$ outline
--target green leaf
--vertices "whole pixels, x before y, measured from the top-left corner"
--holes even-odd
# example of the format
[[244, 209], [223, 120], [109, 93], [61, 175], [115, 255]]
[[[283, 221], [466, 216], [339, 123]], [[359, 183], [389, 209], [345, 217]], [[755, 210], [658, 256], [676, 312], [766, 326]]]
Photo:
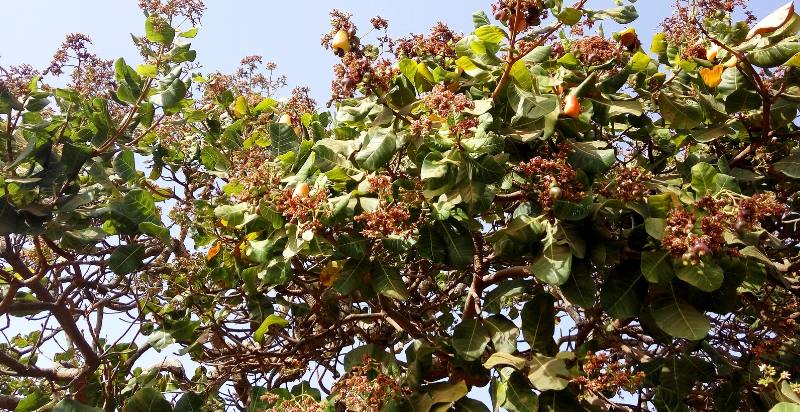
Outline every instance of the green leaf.
[[39, 390], [35, 390], [20, 400], [13, 412], [32, 412], [37, 410], [41, 407], [48, 403], [50, 400], [49, 396], [48, 396]]
[[452, 345], [455, 351], [465, 360], [472, 361], [479, 359], [482, 355], [491, 339], [487, 330], [483, 325], [481, 319], [466, 319], [455, 328], [452, 337]]
[[665, 93], [661, 93], [659, 99], [659, 105], [661, 109], [662, 115], [671, 125], [674, 129], [692, 129], [701, 125], [703, 117], [701, 108], [696, 101], [686, 99], [678, 100], [671, 96]]
[[528, 378], [536, 389], [541, 391], [552, 390], [558, 391], [566, 388], [571, 377], [564, 360], [545, 356], [535, 356], [528, 362], [529, 366]]
[[358, 163], [362, 168], [372, 171], [377, 170], [384, 166], [392, 157], [395, 153], [397, 149], [396, 143], [397, 137], [390, 131], [383, 130], [368, 135], [365, 144], [357, 154], [355, 158]]
[[180, 78], [182, 70], [180, 67], [176, 67], [173, 71], [160, 81], [159, 92], [150, 96], [149, 101], [154, 104], [162, 107], [168, 109], [175, 107], [185, 97], [187, 90], [186, 83]]
[[371, 267], [371, 263], [366, 255], [359, 258], [348, 259], [344, 266], [340, 275], [332, 285], [333, 289], [342, 294], [349, 294], [362, 286], [365, 275], [368, 274]]
[[643, 275], [650, 283], [664, 283], [668, 282], [673, 278], [674, 274], [671, 263], [671, 258], [669, 253], [664, 251], [642, 251], [641, 270]]
[[568, 279], [571, 271], [573, 255], [569, 246], [550, 243], [544, 249], [542, 253], [531, 265], [531, 271], [536, 277], [545, 282], [552, 285], [560, 285], [565, 283]]
[[159, 352], [170, 345], [176, 342], [172, 335], [167, 331], [163, 330], [159, 330], [152, 333], [148, 338], [147, 343]]
[[160, 392], [151, 387], [147, 387], [139, 390], [130, 398], [125, 403], [122, 412], [172, 412], [172, 406], [164, 397]]
[[457, 268], [464, 268], [473, 264], [473, 260], [475, 253], [475, 249], [471, 234], [468, 229], [461, 224], [452, 221], [441, 221], [437, 222], [438, 231], [445, 244], [447, 260], [450, 265]]
[[135, 160], [134, 153], [129, 150], [123, 150], [113, 159], [113, 166], [115, 171], [118, 176], [127, 182], [133, 182], [138, 176], [135, 165]]
[[290, 152], [297, 152], [299, 148], [298, 138], [292, 126], [288, 124], [278, 123], [272, 123], [269, 127], [271, 142], [270, 149], [274, 156], [280, 156]]
[[662, 218], [645, 218], [645, 227], [646, 233], [655, 239], [659, 240], [662, 239], [665, 233], [666, 225], [666, 219]]
[[499, 353], [514, 353], [517, 349], [517, 340], [520, 331], [513, 322], [502, 315], [496, 314], [484, 320], [484, 324], [489, 333], [494, 349]]
[[497, 352], [499, 353], [494, 353], [484, 362], [483, 366], [487, 369], [491, 369], [495, 368], [499, 366], [508, 366], [512, 367], [517, 370], [521, 370], [525, 368], [527, 361], [525, 358], [518, 357], [507, 353]]
[[554, 307], [555, 301], [552, 295], [545, 293], [537, 295], [523, 306], [521, 314], [521, 329], [525, 340], [535, 352], [545, 353], [549, 353], [552, 346], [554, 346], [553, 338], [555, 331], [555, 316]]
[[578, 260], [573, 262], [571, 275], [567, 281], [559, 287], [564, 296], [569, 302], [585, 309], [589, 309], [595, 304], [597, 292], [596, 284], [584, 262]]
[[135, 189], [127, 193], [122, 199], [114, 201], [109, 205], [112, 213], [117, 220], [123, 225], [123, 229], [131, 233], [135, 232], [138, 228], [138, 225], [145, 222], [160, 223], [157, 212], [153, 196], [147, 191], [139, 189]]
[[589, 174], [601, 173], [607, 171], [615, 162], [615, 154], [613, 149], [608, 147], [607, 143], [598, 141], [590, 142], [579, 142], [571, 144], [573, 151], [568, 158], [569, 163], [574, 167], [582, 170]]
[[606, 272], [606, 278], [603, 283], [600, 296], [600, 301], [602, 306], [611, 317], [618, 319], [625, 319], [636, 316], [639, 312], [648, 288], [647, 282], [642, 276], [639, 263], [632, 261], [627, 261]]
[[481, 40], [487, 43], [498, 45], [508, 36], [503, 29], [497, 26], [493, 25], [483, 25], [485, 26], [478, 27], [475, 31], [475, 35]]
[[201, 412], [204, 401], [202, 397], [198, 394], [193, 392], [186, 392], [179, 398], [175, 405], [174, 412]]
[[65, 398], [58, 402], [53, 409], [52, 412], [103, 412], [103, 409], [86, 405], [71, 399], [67, 399]]
[[573, 25], [579, 22], [581, 18], [582, 14], [581, 10], [573, 8], [564, 8], [557, 16], [558, 20], [568, 25]]
[[168, 21], [157, 15], [150, 15], [145, 21], [145, 33], [148, 40], [167, 46], [171, 44], [175, 36], [175, 30], [170, 25]]
[[691, 173], [692, 178], [691, 185], [697, 194], [698, 198], [703, 196], [706, 194], [710, 194], [714, 193], [716, 186], [716, 181], [717, 171], [709, 164], [704, 162], [700, 162], [691, 167]]
[[784, 40], [774, 45], [761, 48], [757, 48], [747, 54], [748, 61], [757, 67], [770, 68], [779, 66], [787, 62], [796, 54], [800, 52], [800, 44], [794, 36], [793, 38]]
[[375, 291], [390, 298], [402, 301], [408, 299], [409, 297], [406, 285], [403, 281], [398, 268], [386, 266], [381, 264], [379, 264], [376, 271], [373, 272], [372, 286]]
[[792, 403], [786, 402], [780, 402], [770, 409], [769, 412], [800, 412], [800, 405]]
[[707, 317], [702, 313], [689, 304], [678, 299], [674, 294], [662, 297], [654, 301], [651, 305], [651, 313], [658, 327], [671, 336], [678, 338], [683, 338], [693, 340], [698, 340], [703, 338], [708, 334], [711, 325]]
[[265, 334], [269, 331], [270, 326], [275, 325], [284, 328], [288, 326], [289, 322], [284, 318], [273, 314], [269, 314], [259, 326], [254, 333], [254, 338], [256, 342], [262, 343], [264, 339]]
[[700, 263], [684, 266], [677, 271], [677, 277], [687, 283], [705, 292], [711, 292], [720, 288], [724, 281], [724, 273], [721, 267], [715, 263], [702, 261]]
[[781, 172], [785, 175], [796, 179], [800, 179], [800, 152], [796, 152], [791, 155], [787, 157], [782, 159], [774, 164], [774, 169]]
[[169, 229], [160, 224], [149, 222], [143, 222], [138, 225], [138, 229], [144, 234], [149, 235], [162, 241], [166, 245], [171, 246], [172, 242], [172, 239], [170, 235]]
[[498, 393], [495, 397], [497, 401], [497, 406], [505, 409], [510, 412], [528, 412], [538, 410], [538, 398], [531, 388], [522, 374], [517, 372], [507, 374], [502, 374], [504, 379], [496, 383], [495, 391]]
[[114, 273], [120, 276], [123, 276], [131, 273], [138, 269], [143, 263], [145, 248], [144, 244], [130, 244], [117, 247], [111, 255], [109, 259], [109, 266]]

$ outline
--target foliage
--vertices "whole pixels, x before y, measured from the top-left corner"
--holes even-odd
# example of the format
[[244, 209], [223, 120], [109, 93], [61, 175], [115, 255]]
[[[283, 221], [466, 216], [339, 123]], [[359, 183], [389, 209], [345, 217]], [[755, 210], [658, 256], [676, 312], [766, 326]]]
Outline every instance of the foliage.
[[[346, 13], [335, 11], [323, 43], [341, 57], [333, 87], [334, 112], [319, 111], [305, 89], [295, 89], [287, 100], [272, 97], [285, 83], [273, 64], [249, 56], [235, 74], [199, 74], [190, 42], [199, 20], [201, 1], [141, 1], [147, 16], [143, 35], [132, 37], [143, 58], [138, 65], [96, 58], [85, 35], [70, 35], [44, 74], [25, 66], [2, 69], [0, 91], [0, 314], [7, 320], [0, 355], [0, 407], [20, 411], [366, 410], [489, 410], [470, 390], [487, 387], [495, 410], [796, 410], [800, 403], [793, 377], [800, 375], [796, 319], [800, 302], [800, 208], [800, 128], [795, 122], [800, 101], [800, 18], [789, 3], [757, 25], [732, 20], [743, 1], [680, 0], [667, 29], [644, 48], [634, 29], [584, 35], [600, 19], [628, 25], [638, 17], [632, 3], [600, 11], [558, 0], [500, 0], [492, 6], [493, 20], [482, 12], [474, 14], [475, 32], [461, 36], [440, 23], [428, 34], [367, 44]], [[51, 87], [42, 79], [71, 70], [67, 86]], [[162, 351], [163, 362], [142, 366], [143, 355]], [[375, 17], [373, 28], [384, 34], [388, 22]], [[196, 362], [200, 367], [188, 374], [180, 359]]]

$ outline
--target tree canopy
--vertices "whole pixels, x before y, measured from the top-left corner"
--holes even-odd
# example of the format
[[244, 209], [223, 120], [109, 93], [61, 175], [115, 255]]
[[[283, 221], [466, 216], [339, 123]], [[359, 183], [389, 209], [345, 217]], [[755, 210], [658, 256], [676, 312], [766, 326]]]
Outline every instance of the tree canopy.
[[[472, 16], [475, 31], [460, 35], [441, 22], [426, 33], [391, 39], [385, 18], [375, 17], [368, 30], [358, 30], [347, 13], [334, 11], [322, 44], [340, 57], [327, 108], [314, 102], [303, 87], [280, 99], [286, 81], [273, 64], [251, 55], [234, 74], [202, 73], [191, 44], [205, 7], [200, 0], [142, 0], [144, 32], [132, 36], [141, 61], [105, 60], [93, 54], [87, 36], [71, 34], [42, 72], [26, 65], [0, 68], [0, 409], [23, 411], [480, 411], [800, 410], [800, 344], [796, 320], [800, 314], [800, 124], [800, 19], [791, 1], [757, 23], [742, 0], [680, 0], [654, 39], [640, 39], [634, 27], [605, 34], [603, 20], [629, 26], [638, 16], [632, 0], [601, 10], [557, 0], [500, 0]], [[159, 362], [142, 364], [155, 353]]]

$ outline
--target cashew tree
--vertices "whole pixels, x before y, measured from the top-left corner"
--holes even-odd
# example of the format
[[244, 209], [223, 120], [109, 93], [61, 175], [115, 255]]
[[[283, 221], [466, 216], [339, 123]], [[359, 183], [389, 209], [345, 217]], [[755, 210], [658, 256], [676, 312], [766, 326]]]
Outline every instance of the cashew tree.
[[800, 346], [797, 319], [800, 314], [800, 145], [800, 19], [791, 1], [758, 22], [743, 0], [679, 0], [653, 39], [637, 35], [633, 0], [602, 10], [586, 0], [499, 0], [472, 16], [475, 31], [461, 35], [440, 22], [427, 33], [390, 38], [386, 19], [375, 17], [367, 30], [358, 30], [348, 13], [334, 10], [321, 43], [338, 57], [328, 106], [317, 104], [303, 87], [284, 94], [285, 79], [273, 64], [250, 55], [235, 73], [203, 73], [191, 44], [205, 8], [200, 0], [145, 0], [143, 33], [132, 35], [140, 61], [106, 60], [91, 53], [91, 40], [80, 34], [70, 35], [42, 71], [26, 65], [0, 68], [0, 407], [17, 411], [512, 411], [800, 411]]

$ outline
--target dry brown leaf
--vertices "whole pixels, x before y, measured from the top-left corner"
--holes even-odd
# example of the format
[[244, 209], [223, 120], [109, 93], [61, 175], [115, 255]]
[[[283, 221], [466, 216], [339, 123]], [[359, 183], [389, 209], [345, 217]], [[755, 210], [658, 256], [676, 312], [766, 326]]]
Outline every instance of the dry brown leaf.
[[794, 5], [793, 0], [774, 11], [751, 28], [747, 36], [748, 40], [756, 35], [774, 32], [785, 24], [794, 14]]
[[221, 246], [220, 242], [215, 242], [208, 251], [207, 254], [207, 260], [210, 260], [209, 261], [215, 257], [220, 251], [221, 250]]

